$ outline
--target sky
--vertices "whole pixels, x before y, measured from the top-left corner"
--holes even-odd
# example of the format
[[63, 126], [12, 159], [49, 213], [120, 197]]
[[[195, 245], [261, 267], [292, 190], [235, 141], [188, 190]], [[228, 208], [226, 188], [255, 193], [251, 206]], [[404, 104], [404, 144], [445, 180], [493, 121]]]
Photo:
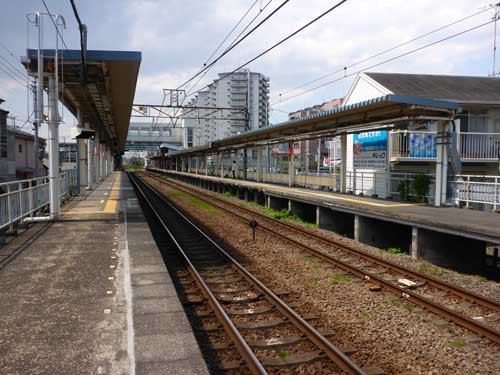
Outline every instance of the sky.
[[[253, 71], [262, 73], [270, 78], [272, 111], [270, 119], [273, 124], [286, 120], [289, 112], [345, 95], [357, 72], [424, 45], [489, 21], [495, 15], [492, 8], [464, 21], [364, 63], [351, 67], [354, 63], [457, 20], [488, 8], [490, 2], [479, 0], [376, 0], [350, 0], [302, 32], [248, 66]], [[256, 0], [76, 0], [81, 19], [88, 27], [88, 49], [142, 51], [142, 59], [134, 102], [139, 103], [160, 104], [163, 98], [162, 89], [176, 87], [201, 69], [203, 64], [240, 18]], [[494, 22], [485, 26], [420, 51], [373, 68], [368, 71], [486, 76], [492, 73], [493, 55]], [[250, 36], [215, 65], [197, 87], [201, 88], [215, 78], [218, 73], [233, 70], [319, 15], [338, 2], [329, 0], [291, 0]], [[35, 27], [26, 23], [26, 14], [45, 10], [42, 0], [1, 0], [0, 25], [0, 67], [5, 68], [7, 61], [19, 70], [25, 70], [19, 61], [28, 47], [36, 47]], [[0, 68], [0, 98], [7, 101], [1, 106], [17, 118], [17, 126], [22, 125], [29, 116], [27, 90]], [[45, 0], [51, 12], [64, 16], [67, 26], [63, 36], [69, 49], [79, 49], [78, 27], [69, 0]], [[238, 30], [228, 38], [228, 43], [255, 15], [260, 14], [254, 25], [284, 1], [273, 0], [264, 11], [259, 12], [269, 0], [257, 0]], [[60, 132], [61, 140], [69, 140], [71, 128], [76, 120], [65, 110]], [[47, 17], [44, 28], [44, 48], [53, 48], [55, 44], [54, 28]], [[288, 91], [302, 84], [347, 66], [347, 70], [293, 92]], [[336, 81], [329, 85], [286, 100], [290, 96], [328, 81]], [[32, 126], [28, 123], [22, 130], [31, 131]], [[41, 134], [46, 135], [46, 125], [42, 125]]]

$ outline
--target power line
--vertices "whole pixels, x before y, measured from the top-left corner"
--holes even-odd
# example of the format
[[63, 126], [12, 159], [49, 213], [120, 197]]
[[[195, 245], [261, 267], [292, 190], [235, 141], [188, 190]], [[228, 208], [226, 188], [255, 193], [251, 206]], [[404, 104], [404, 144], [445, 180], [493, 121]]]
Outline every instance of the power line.
[[[349, 0], [342, 0], [321, 14], [298, 29], [270, 47], [232, 71], [232, 72], [226, 74], [219, 79], [223, 79], [229, 76], [268, 53], [279, 46], [299, 33], [319, 20]], [[208, 87], [206, 86], [194, 93], [195, 94]]]
[[59, 28], [56, 23], [53, 17], [54, 17], [52, 13], [50, 11], [45, 1], [46, 0], [41, 0], [52, 22], [53, 23], [57, 33], [61, 39], [63, 44], [67, 51], [68, 49], [68, 48], [62, 35], [59, 30]]
[[[206, 60], [204, 69], [178, 87], [176, 90], [178, 90], [183, 86], [187, 84], [194, 79], [198, 75], [202, 72], [204, 73], [201, 76], [187, 91], [189, 95], [192, 91], [204, 77], [208, 72], [214, 65], [218, 60], [216, 60], [207, 66], [208, 61], [210, 60], [217, 51], [245, 18], [258, 1], [256, 0], [244, 14], [233, 28], [207, 60]], [[270, 0], [259, 12], [236, 37], [224, 51], [223, 54], [228, 53], [230, 49], [234, 48], [236, 46], [235, 43], [242, 34], [255, 20], [262, 12], [273, 1]], [[185, 95], [181, 101], [181, 105], [186, 101], [187, 95]], [[156, 119], [156, 127], [159, 122], [159, 115]], [[163, 106], [166, 97], [165, 94], [162, 101]], [[174, 110], [174, 115], [177, 116], [177, 110]], [[154, 118], [152, 123], [155, 124]], [[249, 35], [248, 33], [245, 37]], [[277, 11], [276, 9], [274, 13]], [[221, 55], [218, 59], [220, 59]]]
[[4, 44], [0, 42], [0, 45], [17, 63], [18, 61], [18, 59], [17, 58], [11, 50], [4, 45]]
[[243, 15], [233, 27], [212, 53], [205, 62], [204, 67], [217, 52], [241, 23], [246, 17], [248, 14], [257, 3], [260, 0], [255, 0]]
[[[23, 87], [24, 88], [26, 88], [26, 83], [19, 80], [16, 76], [11, 73], [10, 72], [10, 71], [6, 69], [6, 65], [4, 64], [0, 61], [0, 69], [3, 71], [17, 83]], [[1, 65], [2, 64], [4, 65]]]
[[[180, 85], [177, 89], [181, 88], [208, 69], [220, 60], [224, 56], [237, 46], [250, 35], [269, 19], [280, 10], [283, 6], [287, 4], [290, 0], [285, 0], [275, 9], [252, 29], [226, 50], [214, 60], [210, 63], [188, 80]], [[344, 2], [348, 0], [343, 0]]]
[[269, 105], [277, 105], [296, 97], [300, 96], [326, 86], [342, 80], [346, 78], [354, 76], [368, 70], [409, 55], [435, 45], [475, 30], [490, 24], [496, 21], [497, 17], [494, 19], [489, 21], [443, 38], [412, 50], [383, 61], [349, 74], [347, 74], [339, 78], [332, 80], [320, 85], [314, 87], [297, 94], [289, 96], [284, 99], [282, 99], [278, 102], [272, 103]]
[[[269, 6], [273, 0], [269, 0], [259, 12], [250, 21], [240, 32], [233, 40], [224, 52], [225, 52], [235, 44], [243, 33], [247, 30], [262, 13]], [[187, 94], [189, 96], [193, 90], [206, 75], [212, 69], [214, 65], [212, 65], [209, 69], [204, 72], [202, 76], [198, 79], [196, 83], [192, 85]]]
[[27, 79], [27, 75], [19, 70], [12, 64], [3, 56], [0, 53], [0, 59], [1, 59], [11, 68], [9, 68], [13, 74], [22, 79], [25, 80]]
[[[212, 53], [207, 59], [204, 64], [204, 67], [208, 64], [210, 60], [217, 52], [243, 21], [258, 2], [260, 0], [255, 0], [246, 11], [229, 32]], [[203, 73], [195, 83], [191, 85], [191, 87], [186, 89], [187, 94], [191, 93], [193, 90], [206, 75], [213, 66], [212, 64], [211, 67]], [[224, 51], [231, 47], [235, 40], [239, 37], [240, 33], [230, 44]], [[181, 103], [181, 106], [184, 102], [186, 97], [184, 97]], [[249, 26], [247, 25], [245, 29]]]
[[435, 33], [474, 17], [487, 11], [492, 10], [490, 9], [496, 5], [490, 5], [488, 7], [470, 15], [459, 19], [438, 28], [416, 37], [399, 44], [390, 48], [384, 50], [368, 57], [358, 61], [348, 66], [343, 67], [312, 80], [288, 90], [286, 90], [275, 96], [271, 99], [274, 99], [286, 94], [307, 86], [311, 84], [319, 81], [326, 78], [339, 73], [343, 71], [347, 68], [351, 68], [373, 59], [381, 56], [387, 53], [400, 48], [411, 43], [424, 38]]

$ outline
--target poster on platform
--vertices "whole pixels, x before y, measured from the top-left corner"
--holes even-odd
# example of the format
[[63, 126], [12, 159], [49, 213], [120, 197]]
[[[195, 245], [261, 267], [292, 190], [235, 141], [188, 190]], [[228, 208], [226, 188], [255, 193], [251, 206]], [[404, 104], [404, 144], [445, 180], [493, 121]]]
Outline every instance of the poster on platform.
[[420, 158], [436, 158], [437, 154], [436, 141], [436, 134], [428, 133], [411, 133], [409, 141], [409, 157]]
[[353, 165], [355, 169], [378, 169], [376, 170], [386, 169], [387, 165], [387, 131], [383, 130], [376, 131], [372, 131], [354, 134], [353, 139]]

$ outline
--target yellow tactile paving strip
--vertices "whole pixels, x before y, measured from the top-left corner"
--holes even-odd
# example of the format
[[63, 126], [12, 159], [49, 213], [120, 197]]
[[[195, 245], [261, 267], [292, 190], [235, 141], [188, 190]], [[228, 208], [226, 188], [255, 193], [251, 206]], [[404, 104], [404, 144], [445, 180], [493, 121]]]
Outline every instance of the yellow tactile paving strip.
[[[109, 190], [103, 193], [106, 197], [105, 199], [101, 199], [95, 202], [99, 205], [105, 204], [101, 209], [87, 210], [78, 210], [79, 206], [78, 204], [74, 210], [65, 212], [64, 211], [63, 215], [68, 215], [103, 214], [101, 213], [110, 214], [115, 214], [118, 209], [118, 204], [120, 193], [121, 177], [121, 173], [116, 173], [114, 177], [113, 183], [109, 185]], [[97, 205], [94, 204], [92, 208], [93, 208]], [[101, 186], [105, 184], [105, 181]]]
[[[374, 202], [353, 198], [342, 197], [330, 194], [324, 194], [313, 192], [305, 192], [301, 191], [300, 194], [325, 197], [329, 199], [336, 200], [351, 202], [359, 204], [389, 208], [403, 207], [424, 205], [420, 203], [382, 203]], [[272, 190], [275, 190], [285, 192], [294, 192], [293, 189], [281, 189], [278, 187], [272, 187]]]

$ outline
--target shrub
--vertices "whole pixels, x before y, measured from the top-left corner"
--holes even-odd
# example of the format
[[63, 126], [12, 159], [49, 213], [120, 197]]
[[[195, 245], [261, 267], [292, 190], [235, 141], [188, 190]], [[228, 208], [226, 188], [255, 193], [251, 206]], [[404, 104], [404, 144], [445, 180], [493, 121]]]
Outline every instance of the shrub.
[[408, 200], [410, 192], [410, 185], [411, 181], [409, 180], [403, 180], [405, 181], [401, 181], [398, 186], [398, 191], [402, 200]]
[[422, 202], [426, 202], [427, 200], [427, 196], [429, 192], [429, 188], [431, 181], [431, 177], [427, 175], [421, 174], [416, 174], [413, 181], [413, 186], [418, 200]]
[[402, 251], [400, 250], [402, 249], [391, 247], [393, 248], [388, 248], [387, 251], [389, 254], [400, 255], [406, 255], [406, 253]]

